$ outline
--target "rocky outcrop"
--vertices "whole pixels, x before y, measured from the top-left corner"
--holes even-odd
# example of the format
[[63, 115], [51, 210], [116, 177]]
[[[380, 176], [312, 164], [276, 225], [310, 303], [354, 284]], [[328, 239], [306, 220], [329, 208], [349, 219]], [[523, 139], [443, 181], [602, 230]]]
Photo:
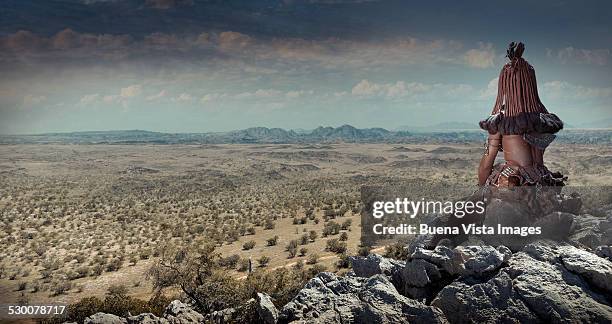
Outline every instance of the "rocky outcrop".
[[203, 315], [195, 311], [187, 305], [177, 300], [173, 300], [166, 308], [162, 317], [158, 317], [151, 313], [145, 313], [124, 318], [111, 314], [101, 313], [97, 313], [85, 319], [83, 324], [179, 324], [204, 323], [205, 319]]
[[601, 246], [608, 246], [612, 245], [612, 214], [606, 218], [583, 214], [575, 217], [575, 228], [569, 239], [572, 243], [590, 248], [594, 250]]
[[257, 293], [257, 312], [262, 320], [265, 324], [273, 324], [277, 322], [279, 313], [277, 309], [273, 303], [271, 297], [264, 293]]
[[90, 316], [85, 319], [83, 323], [86, 324], [127, 324], [127, 319], [111, 314], [101, 313], [97, 313], [95, 314]]
[[170, 304], [166, 309], [163, 315], [163, 317], [173, 324], [199, 323], [204, 322], [204, 316], [201, 314], [195, 311], [187, 305], [177, 300], [173, 300]]
[[351, 276], [341, 277], [331, 273], [324, 272], [319, 274], [308, 282], [295, 298], [282, 308], [279, 318], [279, 323], [296, 322], [335, 323], [398, 323], [402, 322], [421, 323], [445, 323], [446, 319], [440, 310], [401, 295], [384, 275], [379, 274], [369, 278]]
[[134, 316], [128, 317], [127, 319], [127, 323], [130, 324], [168, 324], [170, 323], [167, 319], [158, 317], [151, 313], [145, 313]]
[[380, 273], [391, 277], [405, 266], [405, 262], [383, 257], [377, 254], [371, 254], [366, 257], [355, 256], [349, 257], [355, 275], [362, 277], [370, 277]]
[[507, 262], [507, 266], [499, 269], [496, 274], [483, 277], [460, 277], [442, 289], [431, 304], [441, 309], [451, 323], [486, 322], [531, 322], [554, 323], [575, 322], [608, 323], [612, 317], [610, 282], [612, 274], [612, 263], [589, 252], [568, 245], [558, 246], [549, 242], [538, 242], [527, 246], [524, 250], [513, 255]]

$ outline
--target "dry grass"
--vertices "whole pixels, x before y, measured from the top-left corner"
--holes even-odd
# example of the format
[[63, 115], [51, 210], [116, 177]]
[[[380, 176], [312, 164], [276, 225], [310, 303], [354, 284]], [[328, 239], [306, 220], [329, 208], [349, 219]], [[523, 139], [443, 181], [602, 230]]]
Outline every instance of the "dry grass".
[[[338, 256], [326, 249], [328, 239], [339, 239], [343, 232], [347, 233], [348, 254], [356, 254], [359, 246], [360, 218], [359, 188], [363, 185], [415, 179], [448, 180], [472, 183], [481, 151], [480, 145], [439, 147], [431, 145], [392, 145], [359, 144], [336, 144], [323, 146], [303, 145], [217, 145], [201, 146], [179, 145], [8, 145], [0, 146], [0, 289], [0, 303], [15, 302], [22, 294], [32, 302], [72, 302], [87, 296], [102, 296], [111, 284], [125, 284], [133, 297], [148, 298], [152, 289], [144, 275], [159, 251], [168, 245], [186, 246], [203, 237], [217, 241], [217, 251], [224, 256], [238, 255], [241, 260], [252, 259], [254, 269], [262, 256], [270, 257], [265, 269], [294, 265], [300, 261], [307, 262], [311, 255], [318, 255], [317, 263], [332, 271]], [[611, 184], [612, 180], [610, 148], [591, 146], [554, 146], [546, 156], [550, 168], [569, 174], [573, 184]], [[332, 221], [341, 224], [349, 219], [352, 223], [349, 228], [323, 238], [324, 227]], [[291, 240], [298, 240], [297, 256], [290, 258], [286, 248]], [[235, 268], [228, 270], [236, 277], [243, 277], [238, 261]], [[243, 249], [243, 243], [254, 240], [255, 246], [248, 250]], [[278, 236], [276, 245], [268, 245], [268, 239]], [[311, 230], [318, 234], [313, 242], [310, 238]], [[300, 248], [308, 251], [300, 257]]]

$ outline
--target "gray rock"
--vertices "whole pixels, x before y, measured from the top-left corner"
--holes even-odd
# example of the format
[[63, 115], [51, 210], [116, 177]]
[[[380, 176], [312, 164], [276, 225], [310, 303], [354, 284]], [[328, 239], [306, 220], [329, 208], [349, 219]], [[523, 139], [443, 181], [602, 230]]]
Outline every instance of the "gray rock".
[[273, 304], [270, 296], [264, 293], [257, 293], [257, 311], [260, 317], [264, 323], [269, 324], [273, 324], [277, 322], [278, 318], [278, 311], [274, 304]]
[[557, 244], [552, 241], [545, 240], [541, 240], [533, 243], [528, 244], [523, 248], [523, 252], [527, 253], [531, 257], [537, 260], [542, 261], [553, 263], [556, 262], [558, 255], [557, 248]]
[[391, 278], [405, 266], [405, 262], [383, 257], [377, 254], [371, 254], [366, 257], [354, 256], [349, 257], [355, 275], [362, 277], [370, 277], [379, 274], [384, 274]]
[[612, 246], [600, 246], [598, 247], [597, 248], [595, 253], [596, 253], [599, 257], [606, 258], [611, 261], [612, 261]]
[[413, 259], [407, 263], [403, 271], [402, 276], [407, 288], [414, 287], [424, 287], [429, 284], [442, 278], [442, 275], [438, 269], [436, 265], [422, 259]]
[[565, 323], [585, 322], [608, 323], [612, 317], [612, 309], [604, 297], [590, 289], [585, 281], [578, 275], [572, 273], [559, 264], [540, 261], [530, 257], [527, 253], [519, 252], [513, 256], [509, 262], [509, 266], [503, 270], [513, 278], [513, 288], [520, 298], [539, 319], [544, 322]]
[[332, 323], [397, 323], [402, 322], [443, 323], [447, 321], [440, 310], [434, 307], [428, 306], [400, 295], [391, 282], [383, 275], [376, 275], [370, 278], [352, 277], [353, 276], [339, 277], [334, 274], [325, 272], [319, 274], [308, 282], [304, 287], [281, 311], [278, 321], [282, 323], [293, 322]]
[[577, 216], [574, 219], [575, 224], [573, 233], [568, 240], [571, 242], [585, 246], [595, 250], [598, 246], [605, 246], [612, 245], [612, 217], [604, 218], [586, 214]]
[[[517, 201], [503, 200], [496, 198], [491, 201], [487, 207], [483, 225], [491, 227], [503, 226], [516, 227], [532, 226], [533, 222], [533, 216], [527, 204], [521, 203]], [[503, 245], [508, 247], [514, 251], [520, 250], [523, 246], [531, 241], [533, 237], [523, 237], [515, 235], [482, 235], [481, 237], [488, 245], [497, 246]]]
[[410, 257], [411, 260], [416, 259], [421, 259], [433, 264], [437, 266], [441, 269], [452, 275], [461, 272], [462, 268], [463, 259], [461, 259], [461, 255], [457, 254], [454, 250], [445, 246], [436, 246], [433, 250], [429, 250], [417, 247]]
[[[216, 311], [206, 315], [204, 318], [204, 322], [209, 323], [216, 323], [220, 324], [224, 323], [228, 323], [233, 322], [236, 311], [234, 308], [227, 308], [222, 310]], [[247, 305], [250, 302], [254, 302], [253, 298], [252, 300], [247, 301]]]
[[190, 308], [189, 306], [183, 303], [178, 300], [173, 300], [167, 307], [163, 315], [163, 317], [169, 321], [169, 323], [175, 324], [198, 323], [204, 323], [204, 316]]
[[103, 313], [99, 312], [86, 318], [83, 323], [86, 324], [126, 324], [127, 320], [124, 318], [120, 317], [116, 315]]
[[541, 234], [537, 236], [540, 239], [551, 239], [559, 241], [567, 239], [574, 230], [575, 224], [574, 219], [576, 215], [564, 212], [554, 212], [540, 218], [533, 222], [532, 226], [541, 228]]
[[469, 247], [459, 247], [455, 250], [462, 254], [462, 256], [465, 261], [462, 268], [461, 275], [464, 276], [482, 276], [493, 272], [500, 268], [504, 262], [507, 262], [510, 258], [512, 254], [510, 250], [504, 246], [496, 248], [489, 246], [473, 246]]
[[612, 262], [589, 252], [570, 246], [564, 246], [559, 248], [560, 252], [560, 259], [564, 267], [572, 273], [578, 274], [586, 280], [590, 284], [604, 291], [612, 296]]
[[127, 323], [130, 324], [168, 324], [169, 322], [167, 319], [158, 317], [151, 313], [145, 313], [134, 316], [128, 317], [127, 319]]
[[520, 298], [512, 286], [512, 279], [507, 273], [503, 273], [482, 283], [474, 283], [467, 281], [467, 278], [458, 280], [443, 288], [432, 302], [431, 305], [442, 309], [448, 319], [452, 323], [535, 323], [539, 322], [538, 318]]

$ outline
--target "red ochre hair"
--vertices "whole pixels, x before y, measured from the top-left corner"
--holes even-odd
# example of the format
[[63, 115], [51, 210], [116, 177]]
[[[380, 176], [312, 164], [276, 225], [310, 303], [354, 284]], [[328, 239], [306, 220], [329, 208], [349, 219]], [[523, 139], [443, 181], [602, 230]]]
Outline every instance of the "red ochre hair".
[[479, 123], [481, 128], [492, 134], [499, 132], [503, 135], [531, 133], [555, 133], [563, 128], [563, 122], [554, 114], [550, 114], [538, 96], [536, 77], [534, 68], [525, 60], [521, 56], [524, 50], [523, 43], [516, 44], [512, 42], [509, 47], [507, 56], [510, 60], [501, 70], [498, 81], [498, 92], [491, 116]]

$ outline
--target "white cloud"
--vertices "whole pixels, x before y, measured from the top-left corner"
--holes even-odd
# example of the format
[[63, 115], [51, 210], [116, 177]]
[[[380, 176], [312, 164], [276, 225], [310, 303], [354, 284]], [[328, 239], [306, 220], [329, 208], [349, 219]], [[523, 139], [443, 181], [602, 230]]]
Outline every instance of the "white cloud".
[[612, 55], [612, 51], [609, 49], [583, 49], [575, 48], [570, 46], [559, 50], [555, 52], [549, 49], [547, 51], [547, 55], [550, 57], [555, 57], [563, 63], [573, 62], [576, 63], [598, 65], [602, 66], [607, 65]]
[[209, 102], [210, 102], [227, 97], [227, 94], [223, 93], [210, 93], [212, 94], [207, 94], [201, 97], [200, 102], [204, 103]]
[[312, 90], [307, 91], [303, 90], [295, 90], [291, 91], [288, 91], [285, 95], [287, 98], [292, 99], [314, 94], [314, 91]]
[[274, 89], [259, 89], [254, 92], [246, 92], [240, 93], [234, 96], [237, 99], [260, 98], [270, 98], [277, 97], [283, 94], [281, 91]]
[[486, 88], [480, 92], [479, 98], [482, 99], [488, 99], [495, 98], [497, 95], [498, 89], [498, 77], [496, 77], [489, 81]]
[[103, 97], [103, 101], [106, 103], [111, 103], [117, 100], [120, 97], [117, 95], [107, 95]]
[[466, 52], [464, 56], [464, 59], [467, 65], [472, 67], [479, 68], [488, 68], [494, 66], [494, 60], [496, 56], [495, 51], [493, 44], [489, 43], [484, 43], [480, 42], [479, 45], [479, 49], [471, 49]]
[[195, 99], [191, 94], [187, 93], [181, 93], [180, 95], [173, 99], [176, 101], [183, 102], [190, 102], [194, 100]]
[[545, 82], [542, 87], [541, 95], [555, 99], [584, 99], [605, 98], [612, 97], [612, 87], [587, 87], [579, 85], [575, 85], [564, 81], [557, 81]]
[[[463, 98], [473, 98], [476, 93], [471, 85], [465, 84], [456, 84], [434, 83], [430, 84], [415, 82], [396, 81], [395, 83], [377, 83], [366, 80], [362, 80], [351, 89], [350, 94], [358, 98], [383, 98], [391, 100], [408, 99], [413, 102], [416, 100], [436, 101], [442, 98], [452, 99]], [[333, 94], [336, 98], [346, 96], [347, 92], [337, 92]]]
[[363, 97], [382, 96], [388, 98], [398, 98], [429, 91], [432, 87], [426, 84], [413, 82], [407, 83], [403, 81], [399, 81], [392, 83], [379, 84], [363, 79], [351, 89], [351, 94], [355, 96]]
[[88, 94], [82, 97], [79, 102], [82, 104], [90, 104], [96, 102], [100, 97], [100, 95], [96, 93], [97, 94]]
[[120, 97], [124, 99], [134, 97], [140, 95], [142, 91], [142, 86], [137, 84], [135, 84], [121, 89], [120, 92]]
[[47, 97], [43, 95], [38, 96], [30, 94], [27, 95], [23, 97], [23, 105], [28, 106], [30, 106], [42, 103], [42, 102], [47, 100]]
[[151, 95], [147, 97], [146, 98], [147, 101], [153, 101], [158, 100], [166, 96], [167, 93], [165, 89], [163, 91], [162, 89], [159, 93], [152, 95]]

